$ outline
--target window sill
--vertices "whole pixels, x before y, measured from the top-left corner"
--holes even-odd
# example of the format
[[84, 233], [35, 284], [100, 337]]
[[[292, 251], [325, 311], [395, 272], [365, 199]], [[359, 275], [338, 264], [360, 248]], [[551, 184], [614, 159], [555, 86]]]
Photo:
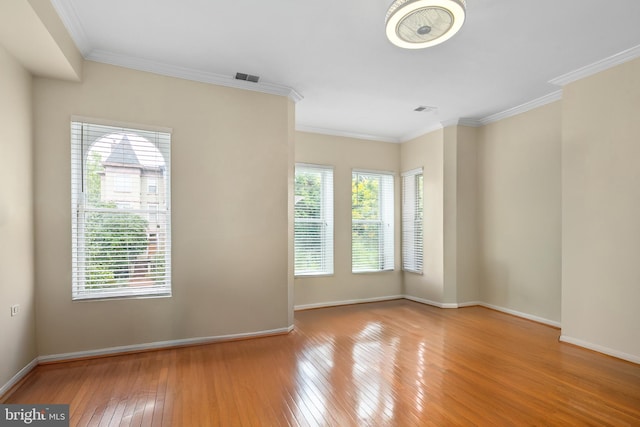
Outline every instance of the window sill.
[[332, 277], [334, 276], [334, 273], [325, 273], [327, 274], [319, 273], [314, 273], [312, 274], [311, 274], [294, 275], [294, 279], [300, 279], [313, 278]]
[[369, 270], [357, 271], [353, 271], [350, 273], [358, 275], [361, 274], [368, 274], [385, 273], [397, 271], [394, 269], [387, 269], [385, 270]]
[[108, 301], [140, 299], [171, 298], [173, 293], [164, 291], [165, 292], [151, 293], [144, 293], [134, 294], [132, 293], [126, 294], [94, 293], [73, 297], [71, 301], [76, 302]]

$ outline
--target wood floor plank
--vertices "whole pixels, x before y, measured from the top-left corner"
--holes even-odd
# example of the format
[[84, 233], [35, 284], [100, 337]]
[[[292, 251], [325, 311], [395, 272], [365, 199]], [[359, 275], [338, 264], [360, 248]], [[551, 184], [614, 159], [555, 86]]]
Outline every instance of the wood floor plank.
[[38, 366], [5, 403], [70, 403], [71, 426], [340, 426], [559, 425], [640, 426], [640, 366], [559, 342], [559, 330], [481, 307], [443, 310], [404, 300], [297, 312], [295, 330], [288, 335]]

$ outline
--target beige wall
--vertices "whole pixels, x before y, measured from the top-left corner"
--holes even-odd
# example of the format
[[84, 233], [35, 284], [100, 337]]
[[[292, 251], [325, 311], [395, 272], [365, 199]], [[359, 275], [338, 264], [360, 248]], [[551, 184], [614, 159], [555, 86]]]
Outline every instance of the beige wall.
[[556, 322], [560, 321], [561, 275], [561, 193], [560, 170], [561, 102], [556, 102], [486, 126], [478, 130], [478, 179], [479, 261], [481, 278], [480, 297], [482, 302]]
[[458, 164], [457, 160], [458, 148], [458, 126], [451, 126], [443, 128], [443, 169], [444, 173], [443, 182], [443, 234], [444, 238], [443, 251], [444, 275], [442, 302], [448, 304], [453, 304], [457, 302], [457, 284], [458, 256], [457, 222], [458, 220], [458, 197], [457, 192]]
[[[295, 298], [294, 265], [294, 202], [295, 190], [294, 186], [295, 182], [295, 143], [296, 135], [295, 126], [292, 125], [288, 127], [288, 221], [288, 270], [287, 274], [288, 292], [288, 324], [293, 326], [295, 319], [294, 320]], [[295, 124], [295, 107], [293, 103], [289, 103], [288, 108], [288, 119], [290, 124]]]
[[[334, 275], [325, 277], [300, 277], [295, 279], [295, 305], [300, 306], [402, 295], [402, 279], [400, 259], [400, 145], [395, 144], [300, 132], [296, 132], [296, 162], [334, 166]], [[391, 272], [356, 274], [351, 273], [351, 173], [354, 168], [359, 169], [395, 172], [395, 270]]]
[[401, 172], [423, 167], [424, 189], [424, 226], [423, 267], [424, 273], [421, 275], [407, 272], [403, 274], [404, 288], [405, 294], [411, 297], [439, 303], [443, 301], [444, 283], [444, 199], [443, 195], [444, 187], [444, 157], [443, 130], [440, 129], [409, 141], [401, 145]]
[[[0, 330], [2, 350], [0, 352], [0, 388], [4, 385], [17, 373], [36, 357], [33, 260], [32, 164], [33, 150], [31, 102], [32, 83], [30, 74], [0, 46], [0, 115], [2, 122], [0, 129]], [[10, 317], [10, 305], [20, 304], [20, 311], [17, 317]]]
[[640, 361], [640, 263], [638, 259], [640, 246], [640, 59], [633, 61], [573, 83], [564, 88], [563, 100], [562, 187], [563, 204], [562, 227], [562, 337], [578, 340], [580, 344], [603, 349]]
[[[86, 61], [82, 83], [35, 78], [35, 217], [37, 305], [37, 336], [40, 354], [45, 355], [171, 340], [254, 332], [288, 327], [290, 318], [288, 303], [288, 195], [290, 163], [291, 102], [287, 98], [187, 81]], [[71, 302], [70, 118], [72, 114], [109, 120], [172, 128], [172, 174], [173, 298]]]
[[478, 261], [479, 253], [478, 238], [479, 234], [478, 225], [478, 178], [477, 157], [478, 145], [477, 136], [480, 129], [462, 126], [458, 126], [457, 133], [457, 153], [456, 158], [457, 162], [456, 195], [457, 199], [456, 232], [457, 263], [456, 268], [456, 289], [455, 300], [456, 304], [479, 301], [480, 291], [479, 268]]
[[405, 293], [410, 297], [446, 307], [454, 307], [460, 303], [478, 301], [477, 230], [476, 208], [477, 200], [477, 129], [460, 126], [449, 126], [402, 144], [401, 151], [401, 170], [406, 171], [420, 167], [424, 168], [424, 271], [422, 275], [406, 272], [403, 276]]
[[77, 81], [81, 79], [83, 58], [54, 8], [50, 0], [14, 0], [0, 2], [0, 40], [5, 49], [17, 59], [19, 63], [34, 75], [47, 76], [61, 79]]

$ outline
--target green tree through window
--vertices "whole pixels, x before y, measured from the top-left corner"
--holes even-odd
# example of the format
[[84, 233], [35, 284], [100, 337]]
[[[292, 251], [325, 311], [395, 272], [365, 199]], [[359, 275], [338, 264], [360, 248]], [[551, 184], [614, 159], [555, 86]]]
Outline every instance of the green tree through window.
[[85, 233], [86, 248], [85, 253], [87, 265], [86, 270], [86, 286], [91, 289], [108, 288], [118, 284], [126, 284], [130, 277], [130, 266], [138, 255], [146, 251], [148, 246], [147, 233], [148, 222], [139, 215], [125, 212], [118, 212], [114, 203], [103, 203], [100, 211], [93, 211], [87, 214]]
[[393, 175], [363, 172], [353, 172], [352, 177], [352, 268], [354, 272], [393, 270]]
[[[72, 207], [72, 299], [78, 299], [135, 296], [167, 296], [171, 295], [170, 139], [170, 133], [133, 129], [73, 121], [71, 125]], [[146, 191], [148, 182], [155, 183], [155, 192]]]
[[295, 184], [294, 246], [295, 270], [295, 275], [333, 274], [333, 173], [332, 169], [320, 166], [302, 165], [296, 165]]

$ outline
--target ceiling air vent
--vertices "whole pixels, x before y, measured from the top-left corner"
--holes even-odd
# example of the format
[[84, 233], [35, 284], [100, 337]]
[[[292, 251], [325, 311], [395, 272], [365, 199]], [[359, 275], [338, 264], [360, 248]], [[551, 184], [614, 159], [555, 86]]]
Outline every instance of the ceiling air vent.
[[257, 83], [259, 80], [259, 76], [251, 75], [243, 73], [238, 73], [240, 72], [236, 73], [235, 79], [247, 81]]
[[437, 110], [437, 107], [431, 106], [418, 106], [418, 107], [414, 109], [414, 111], [419, 112], [432, 112]]

